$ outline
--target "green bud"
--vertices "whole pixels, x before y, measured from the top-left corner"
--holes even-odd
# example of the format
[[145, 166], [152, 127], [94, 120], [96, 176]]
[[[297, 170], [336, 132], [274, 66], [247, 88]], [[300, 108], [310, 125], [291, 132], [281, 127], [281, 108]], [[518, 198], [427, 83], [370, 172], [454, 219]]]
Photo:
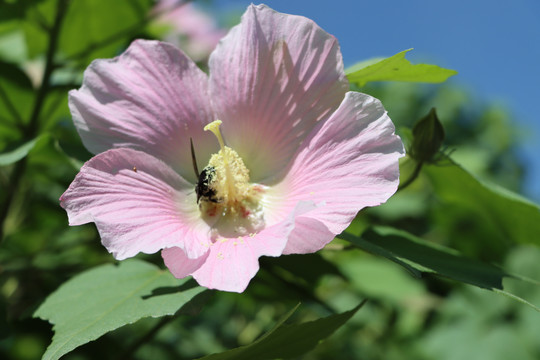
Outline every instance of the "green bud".
[[436, 114], [435, 108], [432, 108], [428, 114], [416, 123], [412, 130], [413, 136], [412, 146], [410, 152], [411, 157], [420, 162], [431, 162], [436, 154], [438, 153], [444, 139], [445, 135], [443, 127]]

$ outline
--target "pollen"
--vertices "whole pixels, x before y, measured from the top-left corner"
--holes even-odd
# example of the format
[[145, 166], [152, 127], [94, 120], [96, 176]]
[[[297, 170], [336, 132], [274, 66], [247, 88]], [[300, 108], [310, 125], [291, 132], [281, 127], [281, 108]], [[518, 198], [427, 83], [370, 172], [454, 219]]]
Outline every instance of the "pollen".
[[211, 131], [216, 137], [220, 145], [220, 150], [211, 156], [206, 168], [213, 168], [213, 175], [208, 184], [209, 190], [214, 194], [212, 198], [202, 196], [199, 207], [204, 218], [211, 218], [214, 226], [222, 236], [231, 237], [248, 234], [264, 226], [264, 219], [261, 201], [265, 191], [263, 185], [251, 183], [248, 169], [242, 159], [236, 151], [226, 146], [219, 128], [222, 123], [219, 119], [203, 127], [205, 131]]

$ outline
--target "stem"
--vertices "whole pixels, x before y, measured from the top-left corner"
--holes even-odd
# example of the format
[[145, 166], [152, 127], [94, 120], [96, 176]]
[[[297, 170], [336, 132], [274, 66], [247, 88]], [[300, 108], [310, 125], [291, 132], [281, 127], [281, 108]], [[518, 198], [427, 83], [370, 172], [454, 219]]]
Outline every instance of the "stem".
[[423, 163], [422, 161], [418, 161], [413, 172], [409, 178], [399, 186], [397, 191], [400, 191], [404, 189], [410, 185], [419, 175], [423, 165]]
[[[57, 10], [54, 22], [49, 34], [49, 42], [46, 57], [46, 63], [40, 87], [38, 90], [29, 122], [23, 132], [25, 139], [30, 140], [35, 137], [39, 130], [39, 120], [41, 111], [48, 91], [50, 86], [50, 79], [55, 67], [53, 62], [55, 53], [57, 48], [61, 25], [67, 9], [68, 0], [58, 0], [57, 5]], [[4, 237], [4, 225], [15, 194], [26, 169], [27, 161], [28, 157], [24, 157], [20, 161], [16, 163], [9, 182], [7, 189], [5, 189], [7, 195], [4, 203], [0, 209], [0, 242]]]
[[26, 130], [26, 135], [28, 139], [33, 138], [38, 131], [39, 116], [45, 99], [50, 86], [50, 78], [55, 68], [54, 57], [58, 43], [61, 24], [63, 20], [68, 2], [67, 0], [58, 0], [57, 7], [57, 11], [54, 23], [49, 36], [49, 44], [46, 55], [46, 63], [40, 87], [37, 94], [29, 124]]

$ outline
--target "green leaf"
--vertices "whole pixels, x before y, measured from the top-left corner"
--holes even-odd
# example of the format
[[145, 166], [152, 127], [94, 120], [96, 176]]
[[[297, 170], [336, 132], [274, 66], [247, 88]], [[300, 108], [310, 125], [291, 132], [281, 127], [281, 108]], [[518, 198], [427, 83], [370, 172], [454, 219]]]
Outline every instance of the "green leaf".
[[372, 61], [359, 63], [346, 70], [347, 77], [350, 82], [362, 87], [369, 82], [378, 81], [400, 81], [430, 83], [440, 83], [446, 81], [449, 77], [457, 74], [457, 71], [442, 68], [435, 65], [425, 64], [419, 64], [413, 65], [405, 58], [405, 54], [412, 49], [408, 49], [398, 53], [390, 57], [374, 63]]
[[448, 157], [442, 162], [432, 165], [426, 165], [423, 170], [429, 177], [436, 193], [443, 201], [460, 205], [470, 210], [477, 221], [485, 221], [487, 225], [496, 229], [502, 235], [504, 242], [509, 240], [520, 243], [529, 243], [540, 245], [540, 207], [519, 195], [498, 186], [479, 180]]
[[540, 312], [539, 308], [523, 299], [506, 291], [503, 287], [503, 278], [517, 278], [498, 267], [461, 256], [457, 251], [431, 243], [404, 231], [386, 227], [375, 227], [363, 233], [361, 237], [344, 232], [339, 237], [350, 242], [358, 247], [374, 254], [385, 257], [409, 270], [414, 276], [421, 277], [423, 273], [431, 273], [493, 291], [513, 298], [532, 307]]
[[54, 336], [42, 359], [57, 359], [81, 345], [98, 338], [104, 334], [120, 327], [134, 322], [144, 317], [157, 317], [174, 314], [185, 306], [194, 307], [190, 301], [204, 290], [191, 281], [175, 279], [168, 271], [163, 271], [151, 264], [134, 259], [121, 262], [118, 266], [110, 264], [95, 268], [78, 275], [65, 283], [45, 300], [34, 315], [53, 324]]
[[273, 329], [251, 344], [233, 349], [224, 352], [203, 357], [201, 360], [224, 360], [228, 359], [243, 360], [260, 359], [258, 360], [296, 357], [300, 356], [313, 349], [321, 341], [328, 337], [349, 320], [359, 309], [364, 303], [349, 311], [312, 321], [299, 324], [288, 325], [284, 323], [294, 312], [298, 306], [293, 309], [280, 320]]
[[44, 0], [42, 1], [37, 1], [31, 6], [29, 6], [24, 10], [25, 18], [21, 25], [25, 35], [27, 55], [31, 59], [38, 57], [46, 52], [48, 44], [48, 34], [53, 25], [57, 6], [57, 0]]
[[[107, 58], [117, 55], [127, 42], [140, 34], [148, 19], [147, 17], [151, 8], [155, 2], [151, 0], [113, 1], [107, 0], [93, 0], [91, 1], [68, 1], [65, 15], [62, 24], [58, 45], [59, 53], [66, 59], [82, 60], [82, 66], [96, 58]], [[45, 0], [38, 3], [26, 11], [26, 20], [23, 24], [28, 52], [30, 59], [46, 52], [48, 41], [48, 34], [47, 30], [52, 28], [58, 8], [57, 0]]]
[[74, 57], [88, 62], [92, 59], [115, 56], [127, 42], [135, 37], [146, 24], [149, 11], [154, 2], [150, 0], [116, 1], [103, 0], [94, 0], [90, 1], [79, 1], [71, 2], [64, 22], [59, 44], [61, 51], [68, 57]]
[[13, 150], [0, 153], [0, 166], [4, 166], [9, 165], [18, 161], [27, 156], [30, 151], [42, 140], [48, 138], [48, 134], [43, 134], [29, 141], [24, 143]]
[[26, 48], [24, 34], [23, 30], [17, 25], [12, 31], [2, 31], [2, 27], [0, 25], [0, 57], [3, 61], [7, 61], [15, 63], [22, 63], [26, 58]]
[[344, 232], [340, 237], [368, 251], [385, 257], [403, 266], [419, 278], [423, 272], [428, 272], [484, 288], [490, 289], [495, 288], [502, 289], [502, 278], [510, 275], [497, 267], [460, 256], [456, 251], [445, 247], [433, 244], [404, 231], [383, 227], [375, 227], [365, 232], [361, 237], [354, 237]]
[[377, 299], [382, 301], [387, 304], [401, 305], [427, 295], [425, 290], [423, 284], [407, 274], [402, 268], [382, 257], [370, 256], [360, 249], [341, 251], [334, 260], [336, 264], [344, 275], [348, 278], [348, 281], [355, 290], [371, 299]]
[[0, 123], [19, 126], [28, 121], [33, 106], [34, 98], [32, 83], [26, 74], [16, 65], [8, 62], [0, 61]]

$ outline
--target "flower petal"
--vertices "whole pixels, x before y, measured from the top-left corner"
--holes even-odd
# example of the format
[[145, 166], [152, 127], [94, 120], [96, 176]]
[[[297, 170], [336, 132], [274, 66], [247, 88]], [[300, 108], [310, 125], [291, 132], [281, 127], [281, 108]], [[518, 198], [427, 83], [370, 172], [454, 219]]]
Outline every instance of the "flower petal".
[[198, 268], [191, 273], [200, 285], [212, 289], [217, 289], [226, 291], [243, 292], [260, 267], [257, 259], [261, 256], [281, 256], [291, 233], [295, 226], [295, 217], [311, 212], [316, 207], [311, 201], [298, 203], [292, 212], [281, 222], [265, 229], [256, 234], [235, 238], [218, 238], [210, 247], [208, 257], [202, 260], [196, 259], [188, 259], [180, 248], [169, 248], [162, 251], [165, 264], [176, 277], [181, 278], [190, 274], [190, 269]]
[[95, 156], [84, 165], [70, 186], [60, 198], [61, 206], [67, 211], [70, 225], [78, 225], [90, 222], [95, 222], [104, 246], [119, 260], [134, 256], [139, 252], [152, 253], [164, 248], [174, 246], [182, 248], [190, 258], [198, 258], [208, 252], [209, 226], [200, 219], [193, 186], [181, 177], [164, 163], [148, 154], [130, 149], [113, 149]]
[[308, 135], [317, 122], [328, 117], [339, 106], [349, 86], [344, 74], [342, 59], [337, 40], [317, 26], [313, 21], [303, 17], [278, 13], [264, 5], [250, 5], [242, 18], [240, 25], [234, 27], [219, 44], [210, 58], [210, 89], [217, 115], [224, 123], [222, 130], [228, 144], [238, 152], [250, 170], [252, 181], [259, 182], [286, 167], [302, 138]]
[[367, 95], [349, 91], [340, 107], [325, 123], [321, 123], [304, 143], [295, 157], [287, 174], [282, 182], [271, 190], [275, 197], [281, 196], [281, 201], [274, 201], [268, 212], [278, 218], [284, 215], [299, 201], [312, 201], [324, 205], [297, 219], [298, 224], [295, 229], [284, 253], [306, 253], [316, 251], [330, 241], [347, 227], [361, 209], [368, 206], [375, 206], [385, 202], [396, 190], [399, 182], [399, 166], [398, 159], [404, 155], [403, 141], [394, 133], [394, 126], [379, 100]]
[[69, 104], [75, 125], [86, 147], [95, 154], [113, 148], [131, 148], [144, 151], [168, 163], [186, 179], [195, 181], [195, 175], [192, 169], [189, 140], [190, 136], [194, 139], [198, 157], [206, 160], [218, 147], [212, 135], [204, 132], [202, 127], [215, 119], [209, 101], [207, 76], [183, 53], [172, 45], [157, 41], [135, 40], [122, 55], [113, 59], [93, 61], [84, 74], [83, 86], [78, 90], [71, 91], [69, 95]]
[[162, 250], [161, 254], [164, 260], [165, 265], [168, 267], [171, 272], [175, 277], [180, 279], [190, 275], [202, 266], [203, 266], [209, 255], [210, 251], [205, 254], [199, 258], [193, 259], [188, 258], [185, 252], [181, 248], [175, 247], [170, 247]]

